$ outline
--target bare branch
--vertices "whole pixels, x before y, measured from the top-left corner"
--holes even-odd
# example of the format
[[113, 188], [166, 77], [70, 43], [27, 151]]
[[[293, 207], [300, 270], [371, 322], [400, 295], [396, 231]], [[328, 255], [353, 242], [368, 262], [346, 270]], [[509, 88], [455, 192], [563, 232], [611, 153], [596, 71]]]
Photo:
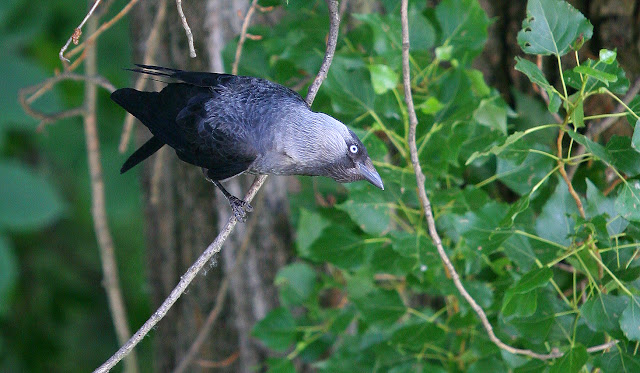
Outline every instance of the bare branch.
[[122, 8], [119, 13], [110, 20], [104, 23], [82, 43], [68, 53], [68, 58], [72, 57], [81, 51], [86, 47], [87, 43], [93, 42], [98, 36], [111, 27], [118, 21], [128, 13], [132, 8], [139, 0], [132, 0]]
[[188, 42], [189, 54], [191, 58], [196, 58], [196, 52], [194, 46], [193, 36], [190, 28], [188, 24], [182, 8], [182, 0], [176, 0], [176, 4], [177, 8], [183, 27], [185, 30]]
[[257, 4], [257, 0], [253, 0], [244, 18], [238, 43], [236, 50], [235, 57], [232, 67], [232, 74], [237, 75], [239, 62], [242, 52], [243, 46], [246, 40], [247, 36], [247, 30], [252, 16], [255, 11]]
[[[128, 324], [126, 309], [120, 286], [117, 265], [115, 258], [114, 245], [107, 219], [103, 176], [97, 127], [97, 86], [89, 82], [85, 85], [84, 110], [84, 128], [91, 185], [91, 196], [92, 200], [91, 209], [95, 232], [98, 243], [104, 279], [103, 283], [106, 293], [116, 333], [119, 343], [123, 343], [128, 340], [131, 334]], [[97, 72], [97, 52], [94, 44], [90, 43], [86, 50], [86, 56], [85, 71], [88, 76], [94, 76]], [[130, 354], [125, 361], [125, 373], [138, 373], [137, 359], [136, 354]], [[97, 19], [91, 19], [87, 27], [90, 32], [97, 28]]]
[[39, 122], [38, 131], [42, 130], [46, 125], [57, 121], [63, 119], [71, 117], [84, 115], [84, 107], [79, 107], [54, 113], [45, 113], [34, 109], [31, 105], [35, 100], [53, 88], [58, 83], [64, 80], [69, 80], [90, 82], [102, 87], [110, 92], [116, 89], [108, 80], [100, 76], [87, 76], [66, 72], [49, 78], [42, 82], [32, 86], [21, 88], [18, 94], [18, 100], [24, 111], [29, 115], [41, 121]]
[[[153, 65], [155, 54], [159, 45], [160, 37], [160, 30], [167, 15], [166, 0], [160, 0], [155, 18], [154, 19], [153, 25], [145, 44], [146, 48], [143, 60], [143, 65]], [[130, 139], [133, 128], [134, 119], [133, 115], [127, 112], [125, 115], [125, 120], [119, 145], [120, 154], [125, 152]], [[141, 73], [138, 77], [134, 85], [135, 90], [142, 90], [147, 80]]]
[[[258, 214], [253, 214], [248, 223], [244, 239], [238, 251], [235, 264], [231, 271], [227, 273], [221, 284], [217, 294], [214, 307], [210, 312], [205, 322], [202, 326], [196, 338], [176, 368], [172, 373], [181, 373], [185, 371], [200, 349], [206, 340], [214, 325], [217, 318], [222, 310], [228, 291], [231, 276], [239, 269], [243, 262], [244, 256], [249, 246], [250, 240], [258, 221]], [[263, 199], [259, 197], [256, 206], [256, 211], [261, 211], [260, 207]]]
[[328, 6], [330, 19], [330, 28], [327, 42], [326, 51], [323, 62], [316, 77], [309, 88], [306, 100], [307, 103], [310, 107], [317, 93], [322, 83], [326, 79], [335, 51], [338, 37], [340, 20], [338, 2], [337, 0], [326, 0]]
[[76, 46], [82, 33], [81, 29], [87, 21], [92, 15], [99, 4], [101, 0], [96, 0], [93, 6], [92, 6], [87, 14], [78, 27], [74, 31], [72, 35], [61, 49], [59, 53], [59, 58], [64, 62], [70, 62], [70, 60], [64, 57], [64, 53], [69, 46], [72, 41]]
[[[165, 300], [160, 306], [143, 325], [117, 352], [93, 372], [107, 372], [112, 368], [130, 352], [166, 314], [173, 305], [184, 292], [188, 286], [193, 280], [197, 274], [215, 254], [221, 250], [221, 246], [225, 242], [237, 223], [236, 217], [232, 214], [226, 224], [216, 238], [186, 272], [176, 286]], [[314, 83], [315, 88], [309, 90], [309, 94], [307, 98], [307, 102], [310, 106], [320, 86], [325, 77], [335, 52], [335, 46], [336, 42], [331, 42], [331, 35], [334, 34], [330, 31], [330, 42], [328, 43], [323, 64]], [[267, 175], [258, 175], [244, 197], [244, 201], [251, 202], [258, 191], [267, 179]], [[330, 30], [334, 31], [337, 39], [337, 31], [339, 27], [339, 18], [337, 14], [338, 9], [336, 0], [328, 0], [330, 13]], [[319, 84], [315, 84], [316, 80]]]

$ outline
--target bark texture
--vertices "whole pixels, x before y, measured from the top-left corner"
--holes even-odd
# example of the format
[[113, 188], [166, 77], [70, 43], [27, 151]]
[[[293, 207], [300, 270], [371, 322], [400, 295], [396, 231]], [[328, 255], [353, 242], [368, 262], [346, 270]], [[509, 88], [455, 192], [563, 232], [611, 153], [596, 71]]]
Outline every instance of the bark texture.
[[[268, 353], [250, 337], [250, 331], [254, 323], [277, 304], [277, 294], [273, 284], [275, 273], [288, 260], [290, 244], [286, 197], [286, 178], [271, 178], [254, 203], [255, 210], [249, 218], [258, 219], [254, 233], [246, 232], [247, 224], [239, 224], [208, 271], [197, 279], [160, 324], [154, 334], [155, 346], [153, 371], [171, 371], [182, 359], [214, 304], [220, 282], [233, 269], [237, 252], [242, 244], [248, 245], [248, 250], [241, 268], [232, 275], [226, 305], [207, 341], [188, 371], [210, 370], [201, 367], [198, 361], [218, 362], [234, 356], [239, 357], [216, 371], [249, 372], [264, 360]], [[180, 162], [172, 150], [166, 147], [143, 164], [142, 183], [144, 191], [148, 269], [153, 307], [161, 303], [185, 271], [214, 238], [231, 213], [228, 203], [212, 184], [206, 181], [199, 168]], [[249, 6], [246, 0], [209, 0], [200, 2], [183, 2], [183, 9], [193, 33], [197, 58], [189, 58], [185, 33], [179, 20], [174, 1], [168, 1], [167, 24], [162, 26], [162, 40], [155, 60], [157, 64], [184, 69], [222, 72], [224, 67], [221, 54], [226, 42], [239, 34], [243, 16]], [[141, 61], [147, 47], [145, 43], [154, 20], [158, 2], [144, 1], [137, 6], [131, 25], [134, 62]], [[239, 196], [243, 195], [251, 178], [242, 176], [226, 183], [230, 191]], [[149, 135], [143, 126], [137, 125], [137, 144], [141, 144]], [[149, 84], [148, 89], [159, 89]]]

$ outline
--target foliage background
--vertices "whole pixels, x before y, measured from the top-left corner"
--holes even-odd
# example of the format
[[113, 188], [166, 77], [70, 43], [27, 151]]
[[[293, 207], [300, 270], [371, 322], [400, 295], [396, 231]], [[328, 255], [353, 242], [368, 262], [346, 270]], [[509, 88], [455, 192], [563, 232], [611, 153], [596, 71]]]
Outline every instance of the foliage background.
[[[519, 371], [601, 369], [613, 372], [640, 366], [636, 353], [640, 320], [637, 296], [639, 267], [635, 261], [639, 229], [634, 190], [640, 158], [627, 135], [601, 139], [601, 147], [573, 133], [571, 138], [587, 147], [589, 156], [576, 173], [574, 184], [588, 214], [583, 219], [555, 167], [555, 146], [557, 127], [535, 128], [556, 122], [538, 96], [513, 91], [506, 95], [487, 85], [473, 63], [483, 49], [491, 21], [475, 0], [451, 0], [434, 7], [412, 1], [410, 14], [415, 102], [419, 110], [418, 143], [440, 234], [469, 291], [486, 310], [499, 336], [509, 343], [543, 352], [557, 346], [567, 354], [554, 362], [529, 361], [501, 351], [488, 341], [475, 316], [449, 280], [427, 235], [406, 147], [406, 117], [400, 91], [400, 25], [396, 1], [381, 1], [380, 13], [352, 15], [347, 32], [341, 35], [335, 60], [313, 108], [334, 115], [357, 130], [378, 166], [387, 190], [375, 191], [362, 182], [341, 187], [328, 180], [300, 178], [301, 190], [290, 197], [298, 260], [281, 269], [277, 277], [281, 305], [254, 327], [254, 336], [276, 352], [266, 365], [282, 372], [307, 364], [326, 371], [452, 371], [515, 370]], [[46, 79], [59, 64], [57, 54], [69, 31], [86, 13], [76, 2], [65, 0], [36, 7], [25, 1], [0, 4], [0, 43], [5, 47], [0, 66], [7, 87], [0, 94], [4, 114], [0, 124], [0, 321], [0, 368], [13, 371], [85, 371], [93, 369], [114, 351], [115, 338], [103, 291], [92, 222], [84, 138], [79, 120], [62, 120], [35, 134], [36, 125], [15, 102], [18, 88]], [[131, 326], [141, 325], [150, 312], [144, 268], [140, 189], [135, 172], [121, 176], [117, 173], [126, 156], [117, 152], [123, 114], [100, 92], [99, 117], [107, 197], [107, 212], [118, 250], [117, 255]], [[252, 27], [251, 32], [264, 38], [246, 43], [240, 73], [264, 77], [289, 85], [316, 71], [323, 50], [327, 11], [320, 4], [289, 1], [283, 21], [275, 28]], [[127, 26], [120, 22], [100, 39], [99, 71], [118, 87], [130, 84], [120, 68], [130, 66]], [[38, 107], [52, 111], [81, 102], [82, 86], [66, 83], [38, 103]], [[629, 82], [615, 62], [604, 78], [614, 93], [623, 94]], [[606, 342], [610, 337], [623, 341], [608, 353], [588, 356], [584, 348]], [[615, 178], [607, 175], [608, 164], [630, 179], [604, 195]], [[568, 86], [581, 89], [579, 73], [566, 73]], [[140, 348], [142, 364], [150, 360], [151, 346], [147, 341]], [[552, 101], [562, 94], [557, 76], [547, 74], [559, 92], [549, 91]], [[536, 73], [525, 61], [518, 68], [530, 76]], [[579, 127], [580, 116], [570, 107], [569, 118]], [[575, 273], [553, 266], [561, 258]], [[227, 63], [234, 57], [234, 42], [225, 51]], [[600, 251], [602, 264], [588, 252]], [[597, 50], [583, 53], [597, 60]], [[577, 146], [565, 136], [564, 146]], [[575, 62], [567, 60], [564, 69], [571, 69]], [[534, 128], [531, 135], [517, 134]]]

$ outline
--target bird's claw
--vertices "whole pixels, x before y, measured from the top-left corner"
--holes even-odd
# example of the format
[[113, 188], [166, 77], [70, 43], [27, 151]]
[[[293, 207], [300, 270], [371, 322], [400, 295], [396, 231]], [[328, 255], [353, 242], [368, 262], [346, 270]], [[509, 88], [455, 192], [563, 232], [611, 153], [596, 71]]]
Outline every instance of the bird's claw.
[[232, 210], [236, 218], [239, 222], [245, 222], [247, 213], [253, 211], [253, 207], [247, 202], [236, 197], [232, 196], [228, 199], [232, 209]]

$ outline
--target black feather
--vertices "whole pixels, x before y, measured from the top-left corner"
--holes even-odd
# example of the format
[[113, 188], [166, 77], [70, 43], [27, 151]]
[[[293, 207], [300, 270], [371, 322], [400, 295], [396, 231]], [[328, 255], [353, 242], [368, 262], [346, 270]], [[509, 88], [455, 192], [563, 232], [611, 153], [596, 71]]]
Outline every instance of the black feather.
[[150, 139], [132, 154], [125, 162], [122, 167], [120, 171], [121, 174], [124, 173], [138, 164], [153, 154], [166, 144], [161, 141], [158, 137], [154, 136]]

